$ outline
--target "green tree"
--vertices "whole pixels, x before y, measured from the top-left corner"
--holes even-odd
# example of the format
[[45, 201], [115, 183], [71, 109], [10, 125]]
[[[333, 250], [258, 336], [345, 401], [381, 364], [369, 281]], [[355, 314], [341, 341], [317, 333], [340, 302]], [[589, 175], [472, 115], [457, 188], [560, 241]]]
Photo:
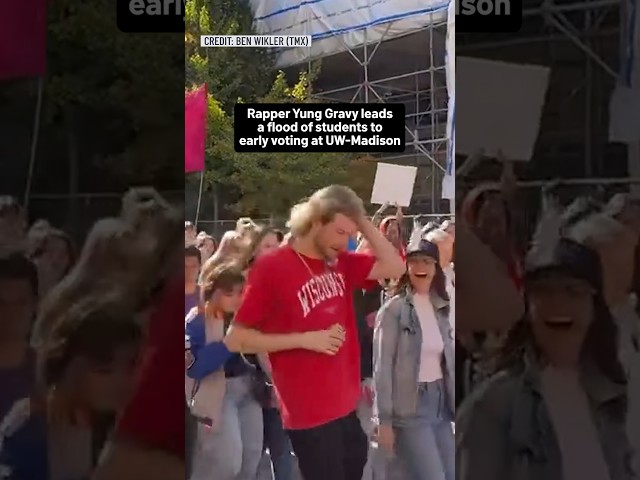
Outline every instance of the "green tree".
[[253, 16], [247, 0], [187, 0], [185, 6], [185, 76], [186, 86], [205, 83], [225, 110], [230, 112], [238, 98], [253, 100], [269, 90], [273, 77], [273, 54], [267, 49], [239, 48], [200, 48], [200, 35], [212, 34], [223, 35], [245, 35], [255, 33], [252, 26]]
[[[348, 179], [347, 172], [352, 156], [340, 153], [266, 153], [238, 154], [234, 155], [235, 171], [231, 180], [243, 193], [238, 205], [242, 211], [266, 213], [273, 215], [286, 215], [291, 206], [317, 189], [332, 183], [347, 183]], [[290, 87], [287, 83], [283, 72], [278, 72], [269, 92], [257, 100], [261, 103], [302, 103], [311, 101], [311, 93], [312, 77], [305, 72], [300, 73], [297, 83]]]
[[[119, 32], [116, 20], [116, 9], [112, 0], [97, 0], [90, 2], [79, 0], [57, 0], [49, 5], [49, 69], [45, 89], [45, 128], [54, 129], [59, 125], [66, 135], [77, 138], [82, 159], [93, 159], [102, 167], [109, 169], [124, 183], [158, 183], [161, 178], [175, 178], [177, 160], [183, 156], [183, 147], [173, 134], [182, 122], [183, 114], [181, 105], [165, 100], [179, 94], [184, 74], [183, 52], [179, 49], [181, 34], [136, 34]], [[174, 58], [173, 62], [166, 62], [166, 58]]]

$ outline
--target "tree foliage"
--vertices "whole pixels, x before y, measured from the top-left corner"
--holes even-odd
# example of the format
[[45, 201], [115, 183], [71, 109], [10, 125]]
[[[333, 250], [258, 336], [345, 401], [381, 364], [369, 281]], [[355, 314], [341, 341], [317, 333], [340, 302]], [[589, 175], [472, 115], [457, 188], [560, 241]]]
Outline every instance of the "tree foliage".
[[253, 34], [251, 12], [246, 0], [186, 0], [185, 67], [187, 89], [206, 82], [208, 89], [208, 137], [206, 149], [206, 181], [208, 185], [227, 185], [239, 193], [235, 208], [245, 214], [270, 216], [286, 214], [292, 205], [318, 188], [333, 183], [349, 184], [352, 177], [370, 169], [369, 162], [356, 160], [353, 155], [330, 153], [235, 153], [233, 146], [233, 105], [239, 101], [266, 103], [299, 103], [312, 102], [313, 81], [319, 71], [319, 65], [314, 65], [311, 71], [302, 71], [295, 82], [289, 83], [284, 72], [276, 70], [274, 56], [266, 49], [236, 48], [200, 48], [199, 41], [200, 34]]
[[49, 70], [45, 88], [44, 127], [52, 129], [59, 125], [66, 130], [71, 129], [82, 141], [81, 155], [85, 161], [91, 159], [115, 173], [124, 182], [144, 182], [157, 183], [160, 178], [175, 178], [176, 166], [183, 154], [182, 142], [176, 141], [175, 129], [181, 127], [183, 115], [182, 107], [173, 100], [179, 95], [184, 74], [179, 34], [150, 33], [144, 34], [124, 33], [117, 30], [116, 9], [112, 0], [57, 0], [50, 3], [49, 13], [48, 54]]

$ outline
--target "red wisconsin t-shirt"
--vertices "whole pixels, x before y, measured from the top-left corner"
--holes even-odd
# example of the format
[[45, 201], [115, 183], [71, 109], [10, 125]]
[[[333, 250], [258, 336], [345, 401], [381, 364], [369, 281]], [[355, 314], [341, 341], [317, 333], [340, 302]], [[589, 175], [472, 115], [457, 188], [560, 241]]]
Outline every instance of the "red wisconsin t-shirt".
[[333, 356], [300, 349], [269, 354], [275, 390], [278, 397], [284, 426], [288, 429], [304, 429], [313, 428], [345, 416], [356, 409], [360, 394], [360, 351], [352, 295], [353, 289], [364, 288], [375, 261], [372, 255], [344, 252], [334, 265], [329, 267], [324, 261], [298, 255], [290, 246], [284, 246], [258, 259], [249, 274], [242, 305], [236, 316], [235, 322], [245, 327], [259, 330], [268, 334], [283, 334], [329, 329], [334, 323], [340, 323], [346, 330], [346, 340], [337, 354]]

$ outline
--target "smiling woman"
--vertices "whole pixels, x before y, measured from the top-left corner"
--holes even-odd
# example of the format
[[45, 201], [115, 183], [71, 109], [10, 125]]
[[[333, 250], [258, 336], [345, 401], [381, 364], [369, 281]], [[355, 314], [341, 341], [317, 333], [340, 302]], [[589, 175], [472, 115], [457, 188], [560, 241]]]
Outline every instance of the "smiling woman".
[[[454, 439], [451, 427], [455, 410], [455, 357], [452, 328], [449, 319], [450, 308], [444, 273], [440, 264], [438, 246], [426, 240], [415, 238], [408, 246], [406, 252], [407, 272], [400, 278], [393, 297], [377, 313], [374, 343], [374, 382], [377, 409], [380, 420], [378, 443], [389, 453], [396, 453], [410, 473], [410, 478], [439, 478], [454, 480]], [[424, 448], [423, 438], [434, 438], [439, 448]]]
[[[506, 480], [522, 475], [544, 478], [562, 475], [566, 478], [598, 478], [627, 479], [627, 461], [630, 449], [625, 432], [626, 400], [626, 378], [617, 354], [617, 329], [604, 297], [602, 268], [596, 252], [558, 233], [560, 229], [553, 212], [545, 212], [526, 260], [525, 277], [525, 291], [528, 303], [527, 313], [511, 330], [498, 358], [496, 370], [500, 372], [466, 399], [457, 416], [458, 438], [456, 449], [458, 464], [457, 472], [461, 480], [476, 480], [480, 472], [497, 480]], [[524, 429], [535, 429], [540, 444], [552, 446], [534, 467], [516, 455], [506, 457], [501, 446], [513, 441], [512, 432], [504, 427], [516, 422]]]
[[428, 295], [432, 291], [441, 298], [448, 300], [448, 295], [446, 291], [446, 279], [439, 260], [439, 250], [436, 244], [425, 240], [419, 239], [414, 243], [409, 245], [406, 252], [407, 272], [401, 277], [396, 286], [395, 291], [396, 296], [406, 293], [407, 288], [411, 290], [416, 294]]

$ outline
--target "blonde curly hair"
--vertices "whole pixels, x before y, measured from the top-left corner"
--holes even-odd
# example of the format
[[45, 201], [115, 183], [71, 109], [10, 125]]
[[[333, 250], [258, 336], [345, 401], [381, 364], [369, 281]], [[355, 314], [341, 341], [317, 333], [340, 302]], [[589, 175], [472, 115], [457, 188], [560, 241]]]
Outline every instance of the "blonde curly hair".
[[345, 186], [339, 185], [332, 185], [316, 191], [307, 199], [297, 204], [292, 208], [287, 226], [290, 230], [293, 237], [301, 237], [306, 235], [311, 229], [314, 223], [317, 222], [324, 224], [331, 222], [338, 213], [354, 219], [366, 215], [366, 211], [363, 202], [353, 190]]

